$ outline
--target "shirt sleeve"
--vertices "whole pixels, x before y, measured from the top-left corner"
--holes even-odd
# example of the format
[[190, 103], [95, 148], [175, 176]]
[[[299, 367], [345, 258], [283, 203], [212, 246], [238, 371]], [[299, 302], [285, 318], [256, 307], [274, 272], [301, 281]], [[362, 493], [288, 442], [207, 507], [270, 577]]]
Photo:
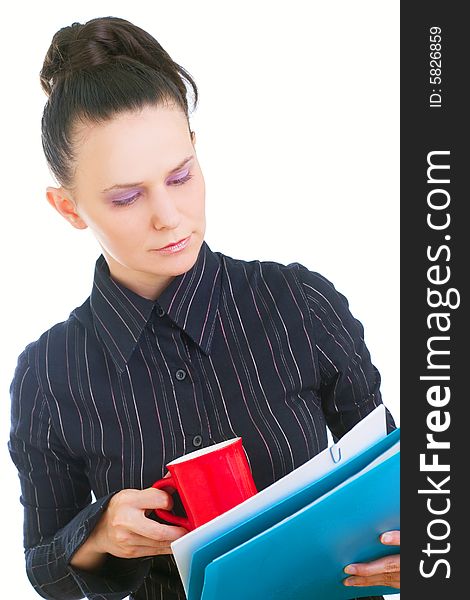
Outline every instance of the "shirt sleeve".
[[82, 598], [116, 600], [124, 598], [141, 585], [150, 568], [152, 557], [123, 559], [109, 555], [100, 570], [91, 572], [81, 570], [71, 566], [69, 562], [72, 556], [85, 541], [100, 518], [114, 492], [92, 502], [90, 486], [86, 475], [84, 463], [67, 452], [53, 428], [46, 400], [42, 393], [34, 369], [34, 362], [27, 360], [31, 343], [19, 357], [13, 379], [10, 385], [11, 407], [11, 426], [8, 444], [10, 455], [18, 471], [21, 488], [20, 501], [24, 509], [24, 523], [23, 534], [27, 575], [36, 592], [44, 598], [51, 600], [69, 600]]
[[[364, 340], [364, 329], [362, 323], [351, 314], [347, 298], [337, 290], [328, 279], [298, 263], [292, 263], [297, 267], [310, 314], [313, 329], [312, 334], [316, 347], [320, 377], [320, 390], [322, 406], [328, 426], [335, 442], [382, 402], [380, 389], [381, 377], [376, 367], [372, 364], [370, 354]], [[390, 412], [386, 408], [387, 433], [397, 428]]]

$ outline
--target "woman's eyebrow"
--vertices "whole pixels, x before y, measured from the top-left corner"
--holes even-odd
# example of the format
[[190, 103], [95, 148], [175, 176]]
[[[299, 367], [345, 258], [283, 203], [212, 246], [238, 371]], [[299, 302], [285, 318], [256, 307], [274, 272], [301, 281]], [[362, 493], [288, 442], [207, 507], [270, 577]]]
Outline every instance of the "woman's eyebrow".
[[[100, 193], [105, 193], [115, 189], [119, 189], [133, 187], [138, 186], [143, 184], [143, 182], [133, 182], [135, 183], [116, 184], [105, 189]], [[171, 174], [177, 171], [183, 167], [187, 163], [194, 158], [194, 155], [190, 155], [184, 159], [175, 167], [168, 173]]]

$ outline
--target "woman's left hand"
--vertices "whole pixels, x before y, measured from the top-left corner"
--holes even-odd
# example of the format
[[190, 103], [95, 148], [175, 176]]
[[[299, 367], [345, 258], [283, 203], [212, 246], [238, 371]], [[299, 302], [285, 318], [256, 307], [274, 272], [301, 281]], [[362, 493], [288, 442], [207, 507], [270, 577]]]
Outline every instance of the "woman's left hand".
[[[387, 586], [395, 588], [400, 588], [400, 554], [394, 554], [366, 563], [356, 563], [346, 566], [344, 570], [347, 574], [354, 575], [343, 580], [343, 584], [349, 586]], [[389, 531], [381, 535], [380, 541], [386, 545], [400, 545], [400, 531]]]

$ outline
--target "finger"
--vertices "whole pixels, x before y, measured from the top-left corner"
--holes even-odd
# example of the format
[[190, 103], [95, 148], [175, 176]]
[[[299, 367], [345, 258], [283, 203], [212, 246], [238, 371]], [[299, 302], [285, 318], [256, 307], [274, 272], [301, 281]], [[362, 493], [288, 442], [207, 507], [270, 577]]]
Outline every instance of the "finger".
[[400, 573], [382, 573], [367, 577], [355, 576], [347, 578], [343, 580], [343, 584], [347, 586], [386, 586], [400, 589]]
[[391, 555], [366, 563], [357, 563], [351, 564], [345, 567], [344, 572], [351, 575], [368, 576], [379, 574], [400, 572], [400, 554]]
[[140, 509], [152, 509], [159, 508], [167, 510], [171, 510], [173, 506], [173, 500], [171, 495], [167, 492], [163, 490], [150, 487], [142, 490], [138, 490], [138, 493], [133, 501], [133, 506]]
[[400, 545], [400, 531], [398, 530], [392, 530], [394, 531], [389, 531], [384, 533], [380, 536], [380, 540], [383, 544], [392, 545]]
[[144, 512], [145, 516], [147, 516], [147, 517], [152, 514], [155, 510], [156, 509], [162, 509], [167, 511], [171, 511], [174, 505], [173, 498], [169, 495], [167, 495], [167, 502], [165, 506], [156, 506], [155, 508], [145, 509]]
[[125, 543], [127, 547], [149, 547], [158, 550], [165, 547], [169, 547], [172, 542], [166, 539], [162, 540], [156, 540], [131, 532], [129, 532], [126, 538], [126, 542]]
[[173, 542], [189, 532], [183, 527], [161, 524], [148, 518], [142, 513], [141, 518], [131, 524], [130, 529], [135, 533], [155, 541], [164, 541]]
[[159, 544], [151, 544], [147, 539], [147, 544], [136, 544], [132, 546], [133, 554], [140, 556], [156, 555], [165, 554], [172, 554], [171, 545], [167, 542], [163, 542]]
[[171, 546], [165, 545], [167, 546], [161, 546], [157, 547], [151, 546], [133, 546], [126, 550], [116, 554], [116, 556], [119, 556], [123, 558], [139, 558], [149, 556], [155, 556], [165, 554], [172, 554]]
[[121, 533], [109, 548], [110, 553], [122, 558], [132, 558], [144, 556], [164, 554], [172, 554], [171, 545], [171, 541], [167, 540], [157, 541], [129, 532], [128, 531], [125, 535]]

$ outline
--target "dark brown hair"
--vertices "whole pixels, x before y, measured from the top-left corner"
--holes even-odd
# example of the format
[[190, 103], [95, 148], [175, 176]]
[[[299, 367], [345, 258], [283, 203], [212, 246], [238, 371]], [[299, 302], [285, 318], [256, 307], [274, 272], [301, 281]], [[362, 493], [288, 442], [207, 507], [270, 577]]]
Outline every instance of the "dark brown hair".
[[40, 74], [41, 85], [48, 97], [42, 116], [42, 143], [47, 162], [60, 185], [73, 190], [74, 167], [73, 136], [75, 125], [79, 122], [99, 124], [111, 119], [119, 113], [141, 109], [147, 105], [177, 105], [184, 111], [189, 125], [186, 80], [193, 90], [193, 111], [199, 98], [196, 85], [189, 73], [172, 59], [155, 38], [144, 30], [124, 19], [109, 16], [93, 19], [83, 24], [76, 22], [57, 31], [46, 54]]

